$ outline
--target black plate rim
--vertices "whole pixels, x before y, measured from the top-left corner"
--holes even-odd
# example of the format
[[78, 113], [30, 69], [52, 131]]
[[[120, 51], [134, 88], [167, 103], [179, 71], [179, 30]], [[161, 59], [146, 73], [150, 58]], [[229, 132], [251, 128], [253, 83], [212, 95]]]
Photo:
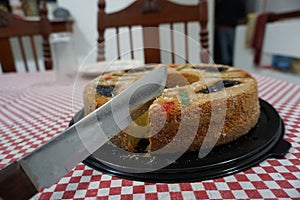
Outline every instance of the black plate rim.
[[[254, 152], [250, 152], [249, 154], [237, 159], [233, 162], [232, 160], [226, 164], [226, 162], [212, 166], [199, 168], [191, 167], [193, 168], [184, 168], [184, 176], [178, 176], [178, 169], [173, 170], [167, 168], [152, 172], [144, 173], [129, 173], [117, 170], [110, 167], [96, 159], [92, 155], [82, 162], [90, 167], [105, 173], [122, 178], [133, 180], [151, 182], [164, 182], [168, 183], [181, 182], [190, 182], [217, 178], [236, 173], [244, 170], [259, 163], [264, 160], [271, 156], [278, 155], [271, 150], [273, 149], [281, 143], [286, 142], [283, 138], [285, 130], [284, 129], [284, 124], [282, 120], [274, 107], [265, 101], [259, 98], [261, 106], [268, 106], [276, 116], [278, 119], [278, 128], [277, 132], [271, 140], [261, 148]], [[202, 174], [197, 173], [198, 171], [206, 168], [206, 174]], [[288, 150], [289, 148], [284, 149], [280, 153], [280, 155], [284, 155]], [[238, 166], [231, 165], [235, 162], [239, 162]], [[170, 175], [174, 174], [175, 172], [177, 176], [173, 176], [169, 177]], [[70, 126], [74, 121], [70, 121]], [[256, 154], [259, 150], [261, 153]]]

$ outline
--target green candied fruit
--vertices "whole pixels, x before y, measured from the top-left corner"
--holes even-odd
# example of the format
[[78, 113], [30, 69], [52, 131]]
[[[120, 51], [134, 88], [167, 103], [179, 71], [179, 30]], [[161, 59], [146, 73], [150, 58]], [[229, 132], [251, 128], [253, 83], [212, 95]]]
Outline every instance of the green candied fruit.
[[121, 74], [113, 73], [112, 76], [119, 76], [120, 77], [124, 75], [122, 74]]
[[186, 68], [187, 66], [188, 65], [183, 65], [181, 66], [176, 69], [176, 71], [180, 71]]
[[188, 105], [189, 104], [189, 100], [188, 93], [186, 90], [181, 90], [179, 91], [180, 99], [181, 103], [184, 105]]
[[226, 71], [228, 70], [224, 71], [220, 71], [220, 73], [228, 73], [237, 72], [241, 72], [241, 70], [237, 69], [236, 70]]

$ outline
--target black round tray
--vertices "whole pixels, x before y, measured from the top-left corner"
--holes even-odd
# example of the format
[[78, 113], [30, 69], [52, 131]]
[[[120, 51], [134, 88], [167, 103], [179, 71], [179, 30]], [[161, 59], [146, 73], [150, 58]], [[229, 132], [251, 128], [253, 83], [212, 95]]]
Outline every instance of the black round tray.
[[[87, 166], [108, 174], [127, 179], [148, 182], [163, 182], [167, 183], [184, 182], [191, 182], [212, 179], [227, 176], [244, 170], [256, 165], [266, 159], [272, 157], [281, 158], [289, 151], [291, 144], [283, 139], [285, 130], [283, 122], [276, 110], [269, 104], [265, 101], [260, 99], [261, 113], [257, 125], [246, 134], [233, 142], [213, 148], [209, 154], [203, 158], [198, 158], [198, 152], [192, 153], [185, 153], [173, 163], [161, 169], [144, 173], [133, 173], [139, 170], [132, 166], [124, 164], [131, 161], [132, 157], [125, 156], [115, 152], [113, 145], [104, 145], [93, 154], [83, 161]], [[81, 109], [74, 117], [70, 123], [70, 125], [83, 117], [83, 112]], [[145, 163], [153, 158], [150, 157], [145, 158]], [[118, 157], [117, 163], [116, 156]]]

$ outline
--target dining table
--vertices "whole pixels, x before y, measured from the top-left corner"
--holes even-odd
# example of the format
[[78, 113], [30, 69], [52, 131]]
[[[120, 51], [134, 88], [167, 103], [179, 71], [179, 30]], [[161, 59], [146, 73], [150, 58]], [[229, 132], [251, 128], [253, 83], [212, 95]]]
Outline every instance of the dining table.
[[[275, 108], [283, 120], [285, 128], [284, 140], [288, 141], [292, 146], [282, 158], [268, 158], [253, 166], [236, 173], [217, 178], [199, 181], [171, 183], [129, 180], [96, 170], [82, 163], [79, 164], [52, 186], [40, 190], [32, 199], [149, 199], [153, 200], [158, 199], [254, 199], [300, 199], [300, 86], [289, 82], [257, 74], [253, 74], [258, 83], [259, 97], [267, 102]], [[0, 75], [0, 169], [4, 168], [11, 163], [25, 156], [61, 133], [68, 127], [71, 120], [77, 112], [83, 108], [81, 91], [77, 91], [73, 83], [62, 83], [55, 81], [55, 71], [43, 71], [42, 72], [20, 73], [6, 73]], [[43, 161], [47, 163], [47, 158]]]

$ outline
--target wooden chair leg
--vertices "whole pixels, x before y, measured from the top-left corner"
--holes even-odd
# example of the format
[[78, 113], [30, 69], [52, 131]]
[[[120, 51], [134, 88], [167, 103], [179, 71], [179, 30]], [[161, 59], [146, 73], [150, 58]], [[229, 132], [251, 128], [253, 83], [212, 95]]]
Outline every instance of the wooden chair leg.
[[10, 41], [6, 38], [0, 38], [0, 47], [3, 49], [5, 49], [5, 51], [0, 51], [0, 57], [2, 69], [3, 72], [14, 72], [16, 69], [14, 61], [13, 53], [12, 53], [10, 45]]

